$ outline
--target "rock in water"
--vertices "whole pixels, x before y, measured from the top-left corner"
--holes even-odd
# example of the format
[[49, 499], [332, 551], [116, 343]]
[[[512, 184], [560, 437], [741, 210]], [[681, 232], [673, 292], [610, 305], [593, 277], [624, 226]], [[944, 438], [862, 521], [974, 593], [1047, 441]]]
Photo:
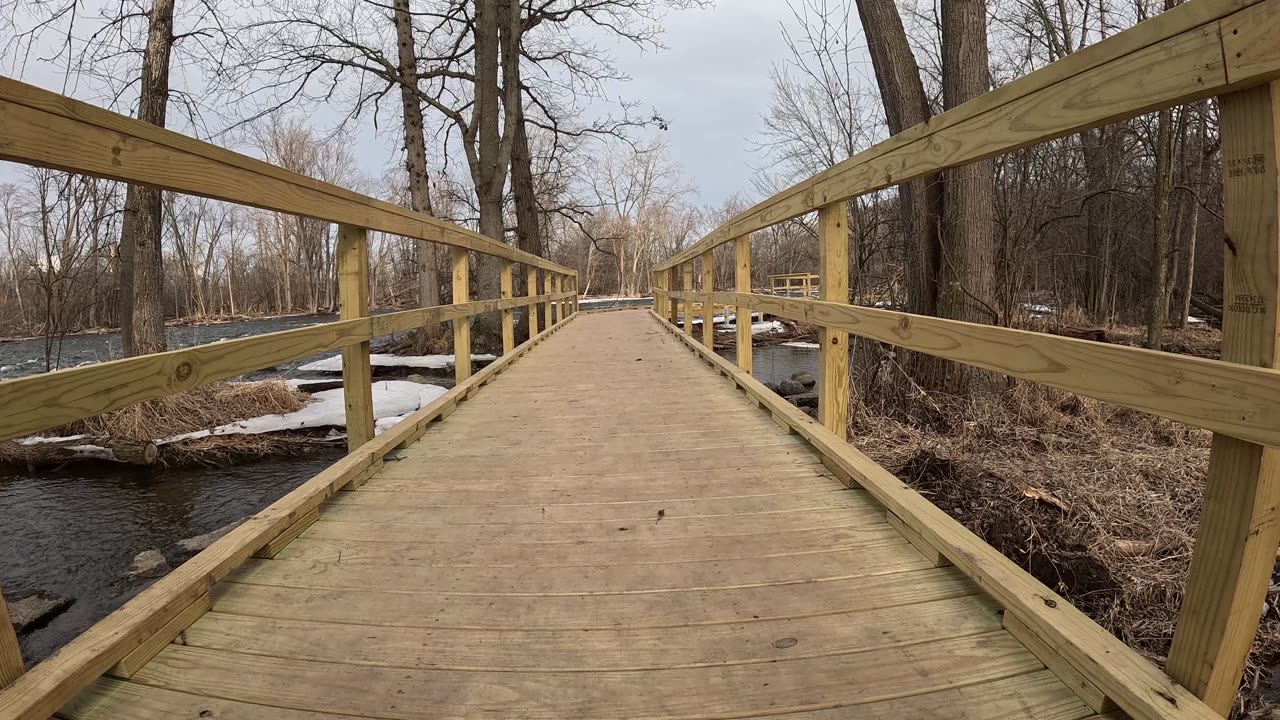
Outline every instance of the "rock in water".
[[238, 520], [208, 533], [177, 541], [174, 546], [177, 553], [184, 555], [193, 555], [208, 547], [244, 522], [243, 520]]
[[805, 392], [805, 386], [798, 382], [793, 380], [788, 379], [778, 382], [778, 393], [784, 397], [799, 394]]
[[73, 598], [45, 591], [38, 591], [29, 595], [16, 599], [5, 598], [10, 618], [16, 632], [20, 635], [43, 627], [75, 603]]
[[139, 578], [158, 578], [169, 572], [171, 569], [164, 555], [158, 550], [153, 549], [141, 552], [136, 555], [127, 571], [127, 575], [130, 579]]
[[793, 374], [790, 378], [791, 380], [799, 383], [806, 388], [810, 388], [816, 385], [816, 380], [812, 374], [808, 372], [801, 371]]
[[815, 391], [812, 391], [786, 397], [788, 401], [797, 406], [807, 408], [816, 408], [818, 405], [818, 393]]

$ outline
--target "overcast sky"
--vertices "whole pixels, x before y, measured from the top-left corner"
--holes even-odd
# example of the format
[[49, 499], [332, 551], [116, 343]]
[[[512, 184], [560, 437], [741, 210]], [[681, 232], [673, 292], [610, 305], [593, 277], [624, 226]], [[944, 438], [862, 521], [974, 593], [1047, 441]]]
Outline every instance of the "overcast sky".
[[[785, 0], [718, 0], [717, 7], [671, 12], [663, 22], [667, 30], [662, 39], [665, 50], [642, 52], [630, 45], [603, 38], [600, 45], [612, 48], [621, 70], [632, 80], [611, 86], [610, 94], [654, 110], [669, 122], [669, 129], [661, 134], [671, 146], [673, 158], [685, 169], [704, 204], [717, 205], [736, 192], [750, 198], [750, 173], [762, 159], [750, 149], [769, 104], [769, 65], [786, 60], [788, 53], [782, 35], [782, 24], [794, 24]], [[394, 124], [384, 122], [376, 136], [371, 125], [354, 134], [358, 162], [364, 172], [375, 179], [398, 163], [399, 136]], [[59, 92], [63, 87], [62, 72], [47, 64], [28, 62], [18, 78]], [[338, 115], [321, 110], [310, 115], [314, 123], [336, 122]], [[17, 167], [0, 168], [0, 179], [13, 179]], [[91, 92], [71, 93], [93, 101]]]

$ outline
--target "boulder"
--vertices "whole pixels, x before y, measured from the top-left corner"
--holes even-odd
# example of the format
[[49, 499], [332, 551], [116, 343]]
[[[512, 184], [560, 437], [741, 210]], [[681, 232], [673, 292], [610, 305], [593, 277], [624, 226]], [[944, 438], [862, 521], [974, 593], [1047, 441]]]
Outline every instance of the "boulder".
[[818, 394], [815, 390], [795, 395], [789, 396], [786, 399], [793, 404], [805, 408], [816, 408], [818, 405]]
[[802, 371], [791, 375], [790, 379], [801, 384], [802, 385], [807, 388], [813, 388], [816, 384], [816, 379], [811, 373]]
[[16, 633], [23, 634], [44, 627], [54, 618], [69, 608], [74, 602], [73, 598], [45, 591], [38, 591], [29, 595], [14, 599], [6, 597], [5, 600], [11, 621]]
[[244, 522], [243, 520], [239, 520], [207, 533], [177, 541], [173, 547], [177, 555], [193, 555], [208, 547]]
[[782, 396], [787, 397], [804, 393], [806, 389], [804, 385], [794, 380], [787, 379], [779, 382], [777, 392]]
[[172, 569], [163, 554], [158, 550], [153, 549], [141, 552], [136, 555], [127, 571], [127, 575], [130, 579], [145, 578], [157, 578], [163, 576]]

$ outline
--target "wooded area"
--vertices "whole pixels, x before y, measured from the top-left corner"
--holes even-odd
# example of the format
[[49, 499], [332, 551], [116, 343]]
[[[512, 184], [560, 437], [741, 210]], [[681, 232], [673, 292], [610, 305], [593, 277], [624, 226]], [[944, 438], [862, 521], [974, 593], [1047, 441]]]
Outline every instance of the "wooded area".
[[[181, 110], [184, 123], [228, 125], [224, 137], [271, 162], [465, 225], [579, 270], [584, 293], [641, 295], [655, 259], [677, 251], [749, 204], [740, 197], [701, 207], [692, 181], [661, 135], [667, 121], [630, 103], [610, 103], [599, 113], [606, 86], [625, 78], [594, 38], [626, 41], [658, 50], [664, 13], [706, 5], [699, 0], [526, 3], [440, 2], [389, 7], [360, 0], [307, 6], [259, 0], [244, 11], [207, 3], [85, 13], [62, 57], [69, 72], [91, 78], [150, 123], [164, 124], [165, 112], [139, 101], [160, 94]], [[1166, 323], [1181, 327], [1189, 314], [1212, 315], [1220, 300], [1221, 253], [1197, 239], [1221, 229], [1218, 113], [1215, 101], [1202, 100], [1161, 113], [1103, 126], [849, 202], [851, 292], [862, 302], [981, 322], [1015, 326], [1043, 307], [1086, 324], [1145, 322], [1154, 348]], [[178, 195], [134, 193], [115, 183], [33, 168], [0, 188], [0, 333], [55, 335], [93, 327], [127, 325], [130, 314], [148, 317], [127, 334], [150, 336], [137, 349], [156, 349], [157, 318], [198, 318], [336, 310], [335, 229], [323, 223]], [[1000, 84], [1059, 59], [1165, 8], [1145, 1], [1090, 0], [1071, 6], [1045, 1], [987, 3], [945, 2], [942, 15], [881, 0], [793, 0], [784, 31], [791, 56], [773, 67], [770, 108], [756, 136], [755, 192], [772, 192]], [[450, 259], [427, 244], [372, 232], [369, 295], [375, 308], [434, 305], [450, 294]], [[752, 241], [753, 282], [761, 287], [769, 274], [817, 271], [814, 220], [802, 219], [758, 231]], [[362, 177], [351, 154], [354, 124], [373, 113], [399, 120], [403, 166], [380, 177]], [[11, 12], [12, 63], [68, 29], [67, 4], [40, 3]], [[351, 125], [320, 128], [307, 120], [307, 110], [322, 104], [336, 108]], [[498, 293], [498, 268], [482, 261], [472, 279], [482, 297]], [[172, 58], [197, 69], [171, 84], [164, 66]], [[715, 276], [727, 283], [733, 266], [731, 253], [718, 251]], [[196, 92], [222, 101], [216, 114], [194, 100]], [[893, 79], [867, 86], [866, 52], [876, 77]], [[481, 341], [492, 347], [499, 340], [482, 326]]]

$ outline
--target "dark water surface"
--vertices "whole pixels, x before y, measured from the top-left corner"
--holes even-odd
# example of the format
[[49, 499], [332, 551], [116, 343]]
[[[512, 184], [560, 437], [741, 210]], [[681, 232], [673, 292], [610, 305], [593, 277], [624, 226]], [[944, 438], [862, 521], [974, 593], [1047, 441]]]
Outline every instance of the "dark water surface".
[[[170, 327], [166, 329], [168, 348], [174, 349], [298, 328], [335, 321], [338, 316], [330, 314], [318, 314], [258, 319], [201, 325]], [[105, 332], [98, 334], [69, 335], [59, 340], [55, 338], [53, 352], [54, 368], [70, 368], [119, 358], [122, 356], [119, 332]], [[45, 341], [42, 337], [30, 339], [0, 341], [0, 380], [45, 372]], [[247, 378], [254, 379], [293, 369], [315, 358], [302, 358], [270, 370], [248, 374]]]
[[[788, 346], [782, 344], [754, 346], [752, 350], [752, 376], [763, 382], [776, 382], [789, 378], [796, 372], [808, 372], [817, 377], [819, 349]], [[717, 352], [729, 361], [736, 362], [736, 348], [728, 348]]]
[[163, 470], [83, 464], [28, 475], [0, 469], [0, 584], [9, 595], [23, 596], [39, 589], [73, 597], [76, 603], [46, 626], [21, 638], [27, 662], [39, 661], [141, 590], [143, 583], [124, 581], [126, 570], [137, 553], [151, 549], [165, 550], [175, 541], [214, 530], [258, 511], [342, 457], [338, 450], [312, 456], [218, 469]]

